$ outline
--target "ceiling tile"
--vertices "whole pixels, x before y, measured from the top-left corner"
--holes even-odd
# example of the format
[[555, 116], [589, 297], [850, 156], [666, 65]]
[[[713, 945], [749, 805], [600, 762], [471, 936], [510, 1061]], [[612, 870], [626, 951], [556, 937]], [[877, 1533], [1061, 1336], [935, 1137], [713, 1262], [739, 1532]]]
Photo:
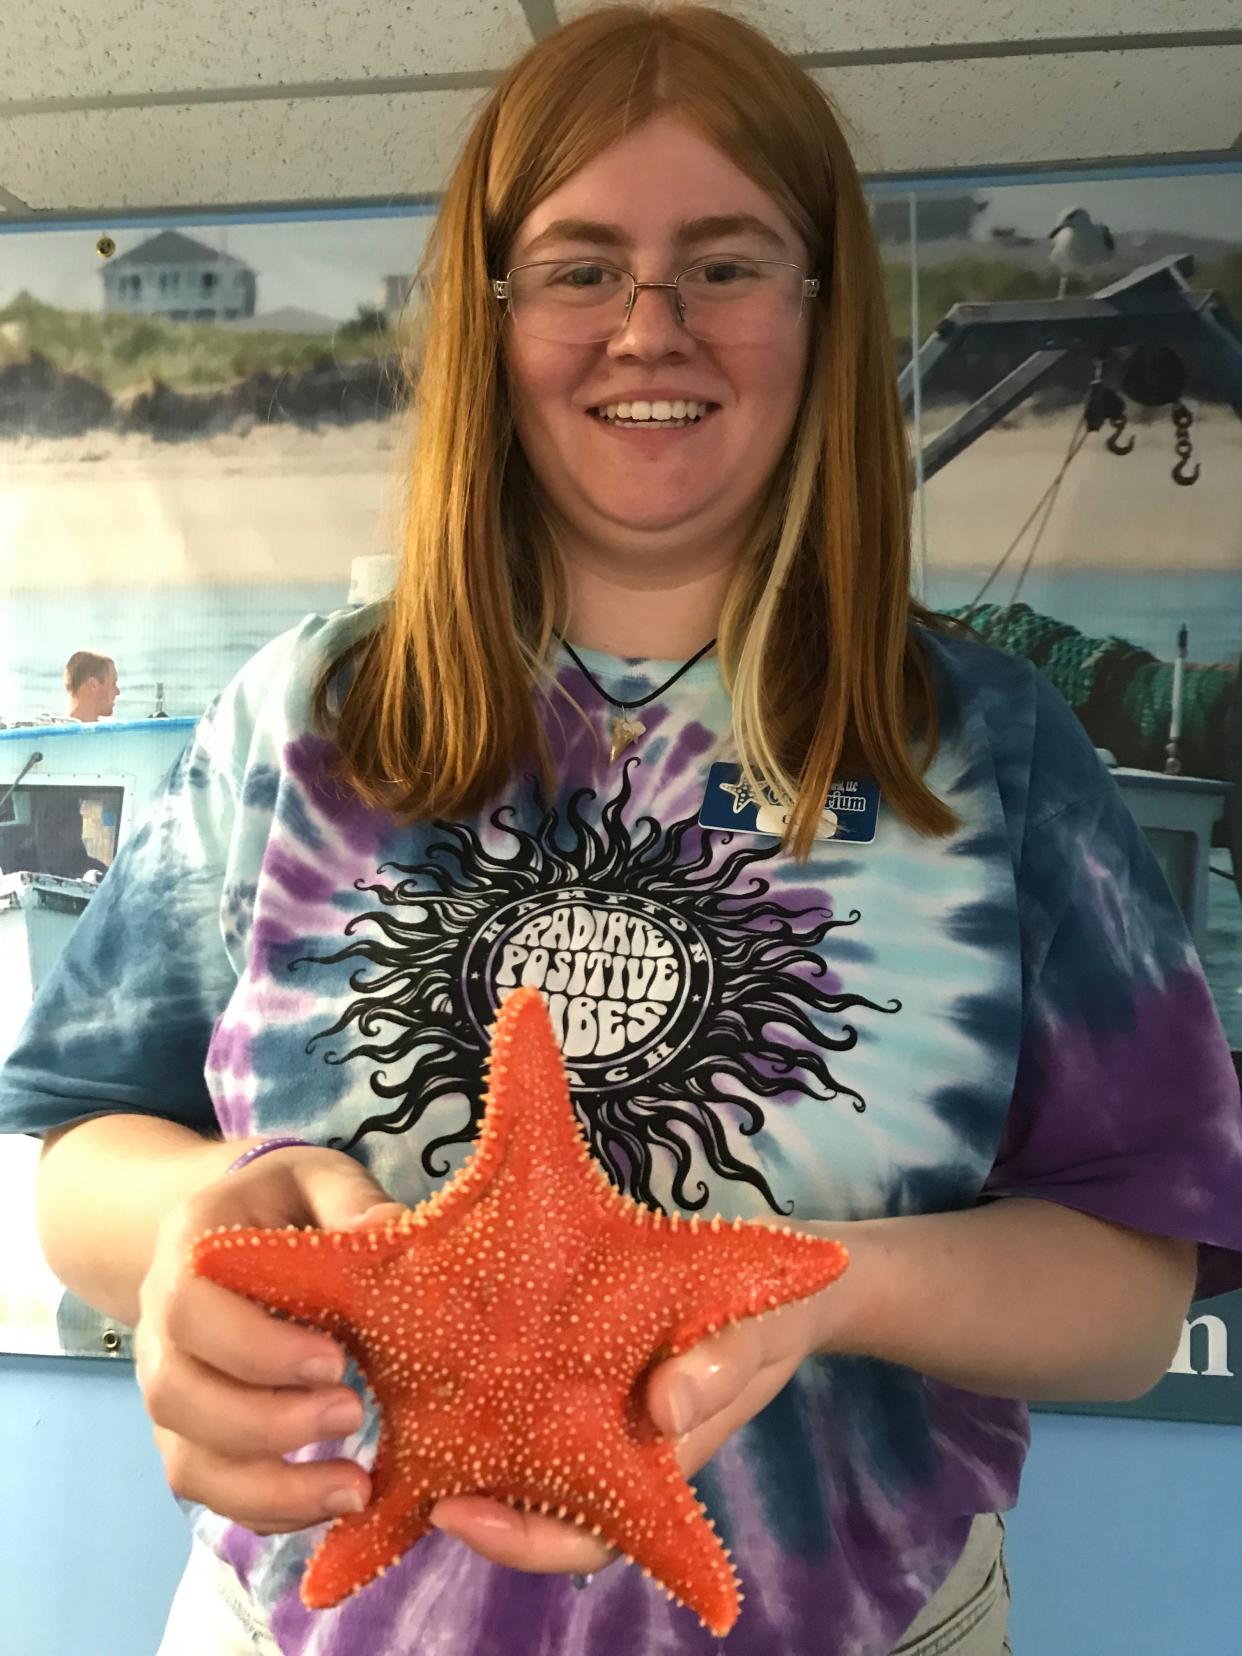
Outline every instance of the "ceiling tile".
[[[990, 41], [1096, 37], [1120, 34], [1167, 33], [1171, 36], [1190, 30], [1242, 28], [1238, 0], [1128, 0], [1121, 6], [1114, 0], [990, 0], [986, 8], [974, 0], [941, 0], [933, 7], [924, 0], [835, 0], [831, 7], [818, 0], [713, 0], [719, 9], [755, 24], [789, 52], [858, 51]], [[563, 21], [597, 8], [604, 0], [558, 0], [557, 10]]]
[[454, 91], [428, 93], [75, 112], [0, 120], [0, 154], [5, 155], [3, 185], [34, 209], [57, 211], [223, 205], [417, 195], [441, 190], [485, 91]]
[[505, 66], [532, 42], [520, 0], [476, 0], [472, 3], [379, 0], [373, 4], [308, 4], [306, 0], [280, 0], [242, 9], [230, 0], [63, 0], [5, 8], [3, 101], [21, 103], [29, 100], [364, 79], [495, 69]]
[[837, 101], [859, 137], [853, 149], [860, 169], [869, 173], [903, 173], [1049, 162], [1221, 152], [1234, 143], [1242, 107], [1242, 47], [1003, 58], [918, 65], [882, 65], [811, 71]]

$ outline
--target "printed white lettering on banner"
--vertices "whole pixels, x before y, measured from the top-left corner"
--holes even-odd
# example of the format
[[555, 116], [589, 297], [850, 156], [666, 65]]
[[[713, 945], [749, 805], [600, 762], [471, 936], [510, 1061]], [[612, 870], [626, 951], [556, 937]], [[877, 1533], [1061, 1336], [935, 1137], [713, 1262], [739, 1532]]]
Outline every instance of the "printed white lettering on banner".
[[[1178, 1349], [1167, 1373], [1176, 1375], [1233, 1378], [1233, 1371], [1229, 1368], [1228, 1326], [1222, 1318], [1206, 1313], [1184, 1322]], [[1206, 1367], [1198, 1368], [1194, 1366], [1192, 1340], [1195, 1329], [1204, 1330], [1204, 1339], [1197, 1343], [1205, 1350], [1207, 1361]]]

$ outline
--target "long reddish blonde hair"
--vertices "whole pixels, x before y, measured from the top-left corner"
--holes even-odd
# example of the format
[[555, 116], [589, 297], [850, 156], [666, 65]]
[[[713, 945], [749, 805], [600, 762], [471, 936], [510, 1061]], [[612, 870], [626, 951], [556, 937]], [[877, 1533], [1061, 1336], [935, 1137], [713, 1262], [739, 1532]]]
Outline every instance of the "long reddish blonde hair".
[[449, 181], [417, 278], [426, 300], [424, 347], [410, 386], [414, 433], [409, 460], [404, 552], [393, 596], [377, 628], [352, 651], [352, 673], [338, 709], [329, 707], [336, 662], [317, 685], [316, 715], [339, 749], [338, 775], [365, 800], [410, 821], [472, 812], [497, 793], [521, 762], [535, 760], [553, 780], [539, 713], [555, 631], [565, 623], [566, 585], [542, 493], [514, 436], [502, 348], [503, 311], [489, 287], [527, 214], [587, 162], [651, 115], [670, 112], [691, 123], [772, 197], [804, 239], [821, 280], [804, 399], [792, 436], [758, 507], [720, 618], [718, 649], [742, 768], [791, 809], [785, 845], [805, 857], [833, 777], [842, 766], [873, 776], [888, 806], [918, 832], [946, 835], [958, 821], [922, 778], [939, 736], [930, 664], [909, 623], [942, 624], [910, 598], [910, 464], [878, 252], [856, 170], [832, 104], [818, 85], [761, 33], [709, 7], [682, 4], [659, 10], [625, 4], [593, 11], [538, 42], [502, 77], [477, 118]]

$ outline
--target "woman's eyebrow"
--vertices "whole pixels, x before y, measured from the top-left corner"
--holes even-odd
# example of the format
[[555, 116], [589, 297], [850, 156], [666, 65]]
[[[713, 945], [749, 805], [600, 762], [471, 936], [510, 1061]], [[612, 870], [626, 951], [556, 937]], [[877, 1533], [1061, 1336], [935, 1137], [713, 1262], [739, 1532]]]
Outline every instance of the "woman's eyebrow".
[[[784, 240], [777, 231], [752, 214], [706, 215], [683, 220], [674, 229], [674, 241], [679, 248], [733, 236], [749, 236], [782, 253], [789, 251]], [[523, 251], [523, 258], [554, 242], [575, 242], [606, 246], [624, 251], [633, 247], [633, 240], [620, 225], [600, 221], [576, 218], [562, 218], [554, 221], [529, 242]]]

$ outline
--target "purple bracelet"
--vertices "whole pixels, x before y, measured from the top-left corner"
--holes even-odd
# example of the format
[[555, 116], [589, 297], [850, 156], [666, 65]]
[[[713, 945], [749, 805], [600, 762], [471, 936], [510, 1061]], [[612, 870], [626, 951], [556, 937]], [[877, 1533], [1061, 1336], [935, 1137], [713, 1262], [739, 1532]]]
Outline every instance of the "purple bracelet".
[[291, 1147], [315, 1147], [303, 1138], [292, 1136], [279, 1136], [266, 1139], [256, 1145], [252, 1146], [239, 1156], [225, 1171], [225, 1176], [237, 1172], [259, 1157], [271, 1151]]

